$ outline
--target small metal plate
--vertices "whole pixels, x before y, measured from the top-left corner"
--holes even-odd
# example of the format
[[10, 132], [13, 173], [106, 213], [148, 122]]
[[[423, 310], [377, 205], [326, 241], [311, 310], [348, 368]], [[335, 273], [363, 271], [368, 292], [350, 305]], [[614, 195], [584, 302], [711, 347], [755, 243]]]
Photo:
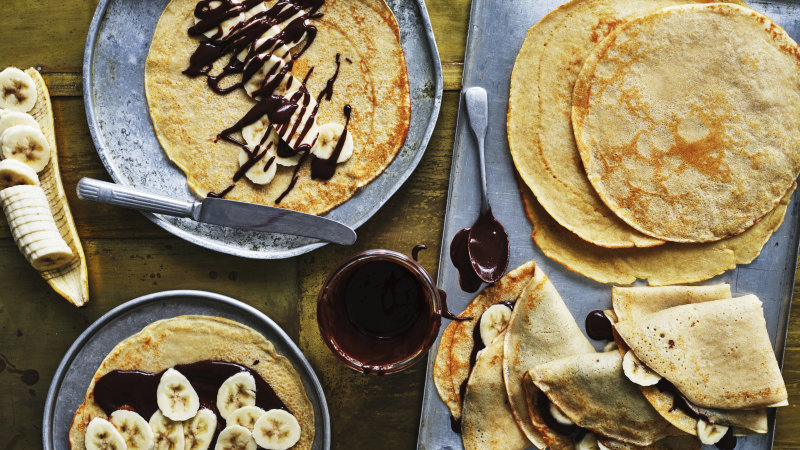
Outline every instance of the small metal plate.
[[[531, 237], [532, 226], [525, 216], [514, 175], [514, 168], [507, 142], [506, 120], [511, 72], [527, 31], [545, 15], [565, 2], [561, 0], [532, 0], [511, 2], [506, 0], [473, 0], [463, 75], [463, 87], [482, 86], [489, 93], [489, 125], [486, 143], [486, 159], [490, 201], [496, 216], [508, 230], [512, 250], [509, 270], [531, 259], [543, 269], [584, 331], [584, 319], [591, 310], [608, 308], [611, 303], [610, 285], [598, 283], [569, 270], [544, 255], [534, 244]], [[795, 194], [788, 208], [783, 224], [765, 245], [759, 257], [751, 263], [714, 278], [706, 283], [730, 283], [734, 294], [754, 293], [762, 300], [769, 334], [778, 360], [782, 366], [798, 251], [800, 205]], [[475, 295], [460, 291], [457, 272], [449, 259], [449, 244], [457, 231], [474, 223], [478, 215], [480, 204], [479, 177], [476, 145], [467, 122], [466, 109], [461, 107], [458, 116], [447, 209], [439, 264], [438, 285], [448, 293], [448, 303], [453, 311], [462, 311]], [[441, 333], [429, 355], [418, 442], [418, 449], [462, 449], [461, 436], [451, 430], [449, 410], [439, 397], [432, 379], [432, 367], [438, 348]], [[758, 0], [748, 2], [751, 7], [770, 16], [796, 40], [800, 37], [800, 3], [792, 1], [771, 1]], [[739, 439], [737, 450], [771, 448], [774, 429], [774, 411], [769, 412], [769, 433]], [[602, 343], [594, 342], [599, 351]]]
[[47, 395], [43, 421], [43, 442], [45, 450], [68, 450], [70, 446], [67, 437], [75, 412], [82, 403], [91, 380], [105, 357], [119, 342], [140, 331], [149, 324], [155, 321], [187, 314], [216, 316], [231, 319], [253, 328], [273, 343], [278, 353], [288, 358], [299, 374], [314, 409], [315, 429], [314, 449], [325, 450], [330, 448], [330, 421], [328, 408], [322, 388], [312, 368], [300, 350], [280, 327], [268, 317], [252, 307], [229, 297], [209, 292], [188, 290], [176, 290], [156, 293], [140, 297], [118, 306], [100, 318], [82, 333], [68, 350], [57, 369]]
[[[115, 182], [177, 199], [197, 200], [187, 185], [185, 175], [169, 161], [157, 140], [149, 114], [144, 89], [144, 65], [157, 22], [169, 0], [100, 0], [87, 36], [83, 66], [84, 99], [89, 129], [102, 162]], [[405, 53], [411, 92], [411, 121], [406, 141], [395, 159], [381, 175], [360, 190], [349, 200], [325, 215], [355, 229], [368, 220], [395, 193], [416, 167], [424, 152], [438, 117], [443, 89], [442, 70], [424, 0], [387, 0], [400, 27], [401, 43]], [[281, 259], [303, 254], [326, 244], [315, 239], [234, 229], [144, 212], [146, 217], [172, 234], [201, 246], [225, 253], [256, 259]]]

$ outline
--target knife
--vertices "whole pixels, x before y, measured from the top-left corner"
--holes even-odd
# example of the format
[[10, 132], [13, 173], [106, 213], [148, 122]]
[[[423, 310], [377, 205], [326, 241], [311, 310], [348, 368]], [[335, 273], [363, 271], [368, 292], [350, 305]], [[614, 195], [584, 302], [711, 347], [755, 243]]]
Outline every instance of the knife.
[[351, 245], [356, 241], [357, 235], [353, 229], [336, 221], [318, 216], [280, 208], [216, 198], [208, 198], [195, 202], [178, 200], [148, 193], [117, 184], [83, 177], [77, 184], [77, 195], [82, 200], [87, 200], [156, 213], [179, 217], [191, 218], [196, 221], [229, 227], [310, 237], [344, 245]]

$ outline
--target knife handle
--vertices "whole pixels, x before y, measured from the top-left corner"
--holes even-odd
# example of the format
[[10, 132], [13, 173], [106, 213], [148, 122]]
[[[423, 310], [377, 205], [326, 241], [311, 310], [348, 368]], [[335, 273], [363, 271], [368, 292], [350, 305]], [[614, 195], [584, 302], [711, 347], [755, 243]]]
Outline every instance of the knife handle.
[[177, 200], [167, 197], [148, 193], [117, 184], [89, 178], [82, 178], [77, 184], [77, 194], [80, 200], [87, 200], [145, 211], [180, 217], [191, 217], [196, 203]]

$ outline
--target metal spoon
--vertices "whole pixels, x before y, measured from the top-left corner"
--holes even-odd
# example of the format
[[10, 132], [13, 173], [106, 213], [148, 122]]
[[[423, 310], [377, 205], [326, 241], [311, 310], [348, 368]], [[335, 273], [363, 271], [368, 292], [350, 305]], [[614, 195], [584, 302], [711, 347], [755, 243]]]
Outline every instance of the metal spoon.
[[481, 185], [481, 192], [482, 196], [480, 214], [477, 220], [469, 232], [468, 250], [472, 266], [479, 278], [486, 282], [491, 283], [500, 279], [508, 266], [510, 249], [508, 234], [500, 222], [493, 216], [488, 196], [485, 162], [484, 145], [488, 120], [488, 103], [487, 92], [481, 87], [471, 87], [465, 91], [465, 98], [471, 130], [476, 138], [480, 165]]

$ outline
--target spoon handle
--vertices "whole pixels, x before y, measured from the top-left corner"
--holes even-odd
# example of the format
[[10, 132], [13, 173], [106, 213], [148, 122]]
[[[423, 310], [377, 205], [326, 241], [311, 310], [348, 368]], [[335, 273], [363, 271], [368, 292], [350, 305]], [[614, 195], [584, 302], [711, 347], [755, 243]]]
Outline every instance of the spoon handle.
[[481, 181], [481, 191], [482, 195], [481, 206], [481, 212], [485, 212], [489, 209], [489, 205], [486, 174], [486, 168], [484, 146], [486, 136], [488, 117], [488, 100], [487, 93], [482, 87], [471, 87], [464, 92], [470, 126], [477, 142]]

